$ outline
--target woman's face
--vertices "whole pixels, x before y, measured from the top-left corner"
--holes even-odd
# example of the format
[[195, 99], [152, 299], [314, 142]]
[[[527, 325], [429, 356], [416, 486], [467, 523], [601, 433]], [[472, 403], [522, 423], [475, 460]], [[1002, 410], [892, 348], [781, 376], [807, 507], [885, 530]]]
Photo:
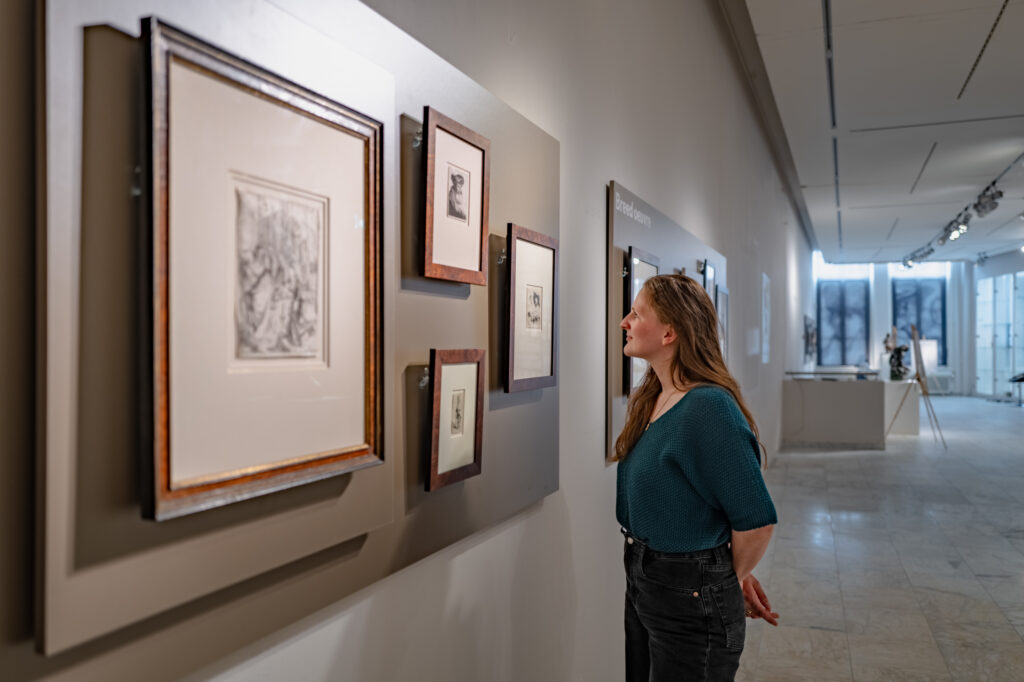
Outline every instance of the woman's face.
[[672, 341], [670, 326], [661, 322], [648, 303], [646, 292], [642, 289], [635, 299], [630, 312], [625, 316], [620, 324], [621, 328], [626, 331], [626, 344], [623, 352], [628, 356], [651, 360], [663, 353], [671, 353], [670, 345]]

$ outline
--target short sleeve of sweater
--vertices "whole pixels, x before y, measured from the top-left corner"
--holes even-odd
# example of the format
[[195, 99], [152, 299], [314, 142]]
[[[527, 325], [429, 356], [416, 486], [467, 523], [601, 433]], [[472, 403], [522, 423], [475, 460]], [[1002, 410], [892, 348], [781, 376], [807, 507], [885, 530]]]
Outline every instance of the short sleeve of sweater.
[[688, 426], [694, 434], [698, 450], [694, 467], [702, 488], [724, 512], [733, 530], [746, 531], [777, 523], [777, 514], [760, 470], [760, 446], [732, 395], [722, 388], [699, 388], [700, 394], [696, 395]]

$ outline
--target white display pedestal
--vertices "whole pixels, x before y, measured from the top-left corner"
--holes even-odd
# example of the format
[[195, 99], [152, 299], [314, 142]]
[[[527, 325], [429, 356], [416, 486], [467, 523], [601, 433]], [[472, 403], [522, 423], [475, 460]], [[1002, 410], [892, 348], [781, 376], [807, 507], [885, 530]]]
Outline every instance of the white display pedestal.
[[[908, 386], [909, 381], [893, 382], [879, 381], [792, 379], [783, 382], [783, 445], [791, 447], [818, 447], [826, 449], [884, 449], [887, 429]], [[913, 384], [890, 434], [913, 435], [919, 434], [919, 388]]]

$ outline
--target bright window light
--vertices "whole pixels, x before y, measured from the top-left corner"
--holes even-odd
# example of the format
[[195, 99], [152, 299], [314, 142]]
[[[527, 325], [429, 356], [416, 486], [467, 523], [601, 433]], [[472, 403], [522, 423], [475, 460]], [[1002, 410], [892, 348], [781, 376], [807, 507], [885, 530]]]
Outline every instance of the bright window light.
[[821, 252], [816, 250], [813, 254], [813, 276], [815, 281], [823, 279], [829, 280], [848, 279], [866, 279], [870, 277], [872, 269], [872, 264], [830, 264], [825, 262]]
[[888, 263], [888, 273], [890, 278], [897, 279], [948, 278], [950, 274], [951, 263], [947, 262], [926, 261], [922, 263], [917, 263], [911, 268], [906, 268], [897, 263]]

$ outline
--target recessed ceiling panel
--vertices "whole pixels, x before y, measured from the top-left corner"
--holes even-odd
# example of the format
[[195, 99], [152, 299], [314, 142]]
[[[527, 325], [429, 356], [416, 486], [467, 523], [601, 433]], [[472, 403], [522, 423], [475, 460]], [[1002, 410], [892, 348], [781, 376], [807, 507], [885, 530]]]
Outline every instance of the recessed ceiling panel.
[[888, 21], [850, 25], [834, 29], [836, 77], [836, 101], [839, 108], [838, 125], [845, 130], [967, 119], [1004, 113], [1006, 109], [998, 103], [955, 100], [994, 19], [992, 10], [978, 9], [948, 14], [915, 16]]
[[[774, 94], [787, 135], [814, 230], [827, 260], [874, 254], [872, 261], [899, 260], [935, 239], [942, 229], [1024, 150], [1024, 0], [1011, 0], [992, 32], [1004, 0], [831, 0], [836, 128], [831, 127], [821, 0], [748, 3]], [[975, 258], [979, 251], [1006, 247], [1024, 227], [1012, 222], [1024, 208], [1024, 167], [1013, 167], [998, 183], [1004, 194], [998, 209], [983, 219], [973, 218], [968, 235], [939, 249], [931, 258]], [[836, 138], [842, 232], [837, 221], [832, 145]]]
[[917, 0], [831, 0], [833, 27], [900, 19], [911, 17], [920, 18], [954, 14], [967, 10], [988, 8], [996, 13], [1004, 0]]
[[[1012, 0], [999, 20], [970, 80], [964, 89], [961, 99], [970, 105], [981, 104], [994, 114], [1019, 113], [1024, 106], [1024, 89], [1020, 88], [1024, 80], [1024, 59], [1021, 54], [1022, 36], [1024, 32], [1024, 1]], [[989, 30], [995, 21], [1002, 3], [997, 1], [988, 11]], [[966, 55], [972, 65], [984, 43], [977, 43]], [[963, 74], [966, 81], [968, 71]]]
[[767, 39], [759, 42], [773, 92], [791, 149], [801, 184], [810, 185], [831, 182], [833, 175], [831, 137], [823, 37], [820, 31], [803, 33], [782, 39]]
[[770, 2], [752, 2], [747, 4], [756, 35], [760, 38], [771, 34], [789, 34], [811, 30], [816, 30], [818, 35], [822, 37], [823, 13], [821, 0], [774, 0]]

